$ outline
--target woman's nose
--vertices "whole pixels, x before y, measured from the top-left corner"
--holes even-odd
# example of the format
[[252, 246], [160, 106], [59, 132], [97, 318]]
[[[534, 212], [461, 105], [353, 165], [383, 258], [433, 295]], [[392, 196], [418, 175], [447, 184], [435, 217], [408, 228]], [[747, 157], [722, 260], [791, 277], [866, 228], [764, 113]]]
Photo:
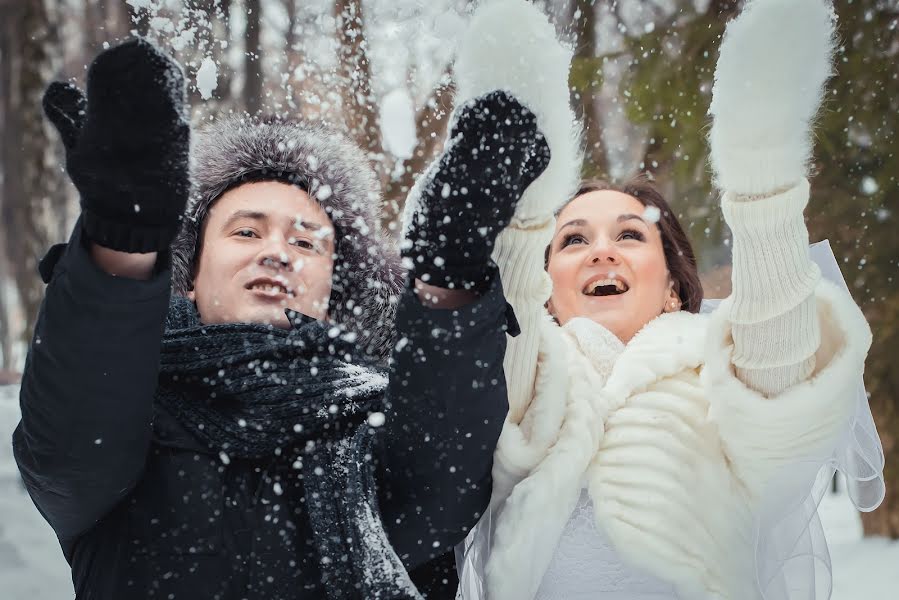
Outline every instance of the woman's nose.
[[617, 250], [609, 240], [600, 239], [595, 242], [592, 247], [588, 259], [591, 264], [607, 264], [616, 265], [620, 263], [620, 259]]

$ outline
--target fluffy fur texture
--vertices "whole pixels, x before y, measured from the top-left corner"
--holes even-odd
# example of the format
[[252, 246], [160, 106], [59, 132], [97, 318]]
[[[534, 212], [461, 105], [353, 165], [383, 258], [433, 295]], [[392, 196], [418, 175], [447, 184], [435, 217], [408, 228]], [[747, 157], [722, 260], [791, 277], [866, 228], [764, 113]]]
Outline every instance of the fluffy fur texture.
[[811, 124], [822, 102], [825, 82], [832, 74], [832, 57], [835, 45], [835, 15], [829, 0], [750, 0], [738, 17], [728, 24], [720, 49], [710, 110], [713, 121], [710, 133], [711, 161], [719, 188], [746, 195], [762, 194], [791, 186], [807, 174], [812, 151]]
[[181, 232], [172, 247], [173, 286], [176, 293], [184, 294], [191, 289], [200, 245], [202, 225], [212, 204], [227, 190], [247, 181], [278, 180], [300, 185], [325, 209], [336, 228], [336, 254], [329, 310], [330, 319], [360, 337], [360, 343], [376, 354], [387, 355], [391, 344], [393, 317], [403, 278], [397, 251], [379, 225], [380, 187], [362, 151], [343, 136], [320, 125], [270, 119], [263, 121], [246, 118], [230, 117], [211, 124], [195, 135], [192, 154], [194, 189]]
[[[557, 39], [554, 28], [540, 9], [526, 0], [487, 0], [478, 7], [460, 44], [454, 68], [457, 89], [455, 97], [456, 110], [475, 98], [498, 89], [509, 92], [536, 115], [539, 129], [545, 136], [552, 155], [547, 170], [528, 187], [518, 205], [512, 226], [529, 227], [551, 220], [555, 210], [572, 196], [578, 187], [582, 162], [581, 129], [570, 107], [568, 81], [572, 51]], [[416, 185], [410, 192], [406, 210], [407, 221], [417, 205], [419, 191]]]
[[[823, 464], [833, 451], [855, 405], [855, 390], [871, 337], [863, 316], [846, 293], [823, 281], [817, 290], [823, 341], [818, 353], [817, 370], [810, 378], [770, 400], [746, 387], [734, 376], [727, 302], [711, 316], [678, 312], [662, 315], [646, 326], [623, 350], [604, 385], [596, 385], [591, 371], [608, 359], [601, 343], [596, 356], [587, 340], [604, 332], [598, 324], [577, 318], [563, 328], [544, 328], [541, 332], [550, 349], [565, 341], [565, 360], [543, 354], [530, 410], [553, 413], [530, 421], [529, 432], [510, 422], [499, 440], [493, 478], [503, 482], [503, 490], [495, 489], [496, 528], [487, 569], [487, 589], [492, 600], [533, 598], [586, 474], [598, 525], [627, 563], [674, 584], [684, 599], [715, 597], [735, 600], [757, 598], [753, 531], [773, 472], [803, 459]], [[563, 416], [546, 402], [558, 403], [559, 390], [567, 390]], [[512, 473], [497, 472], [512, 465]], [[507, 498], [502, 496], [519, 479]]]

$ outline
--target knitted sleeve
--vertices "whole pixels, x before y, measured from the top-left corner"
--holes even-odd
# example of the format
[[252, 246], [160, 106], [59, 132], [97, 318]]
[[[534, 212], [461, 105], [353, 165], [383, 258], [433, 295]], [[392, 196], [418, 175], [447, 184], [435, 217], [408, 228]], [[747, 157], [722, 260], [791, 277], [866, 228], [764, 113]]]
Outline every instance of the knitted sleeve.
[[803, 211], [809, 199], [809, 183], [803, 178], [799, 183], [788, 189], [761, 196], [750, 196], [726, 192], [722, 201], [723, 214], [733, 233], [732, 310], [730, 314], [734, 344], [733, 363], [737, 377], [749, 387], [767, 396], [773, 396], [808, 377], [815, 368], [815, 353], [820, 343], [820, 327], [818, 322], [814, 289], [820, 278], [819, 268], [809, 259], [808, 232], [803, 219]]
[[551, 281], [544, 267], [544, 252], [551, 239], [554, 225], [553, 219], [548, 219], [537, 227], [525, 228], [513, 224], [504, 230], [498, 238], [493, 257], [499, 268], [507, 301], [512, 305], [521, 330], [520, 335], [509, 339], [504, 362], [509, 396], [510, 420], [515, 423], [520, 422], [533, 396], [541, 334], [540, 321], [546, 314], [545, 304], [551, 295]]

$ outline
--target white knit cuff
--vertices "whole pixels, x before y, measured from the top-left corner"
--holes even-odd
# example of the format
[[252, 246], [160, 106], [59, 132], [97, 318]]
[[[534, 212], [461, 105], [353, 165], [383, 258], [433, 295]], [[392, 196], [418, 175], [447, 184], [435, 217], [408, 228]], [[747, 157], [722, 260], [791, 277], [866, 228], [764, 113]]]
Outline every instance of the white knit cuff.
[[813, 373], [816, 362], [814, 355], [798, 363], [777, 368], [750, 369], [735, 367], [735, 373], [738, 379], [748, 387], [770, 398], [778, 395], [793, 386], [805, 380]]
[[554, 219], [550, 219], [536, 227], [525, 229], [517, 227], [515, 222], [499, 234], [493, 253], [493, 258], [499, 268], [505, 295], [514, 306], [521, 301], [536, 303], [541, 306], [548, 300], [552, 290], [551, 281], [544, 267], [545, 252], [552, 239], [555, 223]]
[[770, 320], [749, 324], [732, 323], [732, 334], [734, 341], [734, 351], [732, 362], [736, 367], [746, 369], [778, 369], [801, 363], [816, 353], [821, 343], [820, 327], [818, 322], [817, 303], [814, 296], [810, 296], [794, 308]]
[[803, 219], [803, 211], [809, 200], [809, 183], [803, 178], [798, 184], [786, 191], [762, 199], [747, 200], [732, 192], [725, 192], [722, 202], [723, 215], [733, 234], [732, 308], [730, 314], [730, 322], [746, 324], [769, 320], [794, 308], [812, 295], [820, 277], [820, 270], [810, 259], [808, 247], [808, 232]]
[[762, 148], [742, 147], [735, 143], [728, 141], [715, 142], [713, 133], [713, 151], [711, 157], [716, 183], [719, 188], [741, 195], [758, 195], [791, 186], [807, 172], [808, 150], [803, 154], [795, 145]]

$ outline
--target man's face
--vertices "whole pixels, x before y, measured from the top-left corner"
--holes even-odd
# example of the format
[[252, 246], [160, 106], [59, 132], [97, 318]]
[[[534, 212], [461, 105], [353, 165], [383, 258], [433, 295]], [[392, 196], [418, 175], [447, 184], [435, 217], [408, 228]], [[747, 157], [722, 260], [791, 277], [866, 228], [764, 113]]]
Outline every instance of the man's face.
[[278, 182], [255, 182], [241, 185], [226, 192], [213, 204], [201, 230], [202, 241], [193, 289], [188, 296], [196, 302], [201, 321], [206, 324], [229, 323], [262, 323], [287, 328], [289, 323], [284, 311], [287, 307], [316, 319], [325, 318], [331, 290], [334, 248], [334, 227], [326, 212], [298, 187]]

